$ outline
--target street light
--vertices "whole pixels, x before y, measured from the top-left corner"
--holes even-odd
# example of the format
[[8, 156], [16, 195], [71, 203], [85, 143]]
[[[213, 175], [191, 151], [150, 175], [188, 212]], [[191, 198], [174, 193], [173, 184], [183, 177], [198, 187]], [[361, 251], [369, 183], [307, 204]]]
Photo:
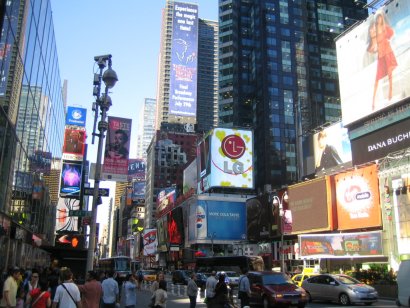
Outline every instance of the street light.
[[[97, 63], [99, 67], [99, 73], [94, 74], [94, 79], [93, 86], [94, 84], [93, 94], [96, 98], [96, 102], [93, 103], [94, 121], [92, 144], [94, 144], [94, 136], [99, 137], [98, 144], [97, 156], [94, 180], [94, 184], [92, 208], [92, 214], [90, 226], [89, 244], [87, 254], [87, 263], [86, 270], [88, 271], [93, 270], [94, 262], [95, 239], [97, 214], [97, 206], [102, 203], [101, 198], [99, 195], [99, 190], [101, 174], [101, 167], [103, 144], [103, 140], [105, 136], [105, 132], [108, 128], [108, 123], [106, 120], [106, 114], [112, 104], [111, 98], [108, 95], [108, 90], [113, 87], [114, 87], [118, 79], [116, 72], [112, 68], [111, 55], [95, 56], [94, 59]], [[101, 119], [98, 123], [99, 134], [95, 133], [99, 110], [100, 109]], [[101, 96], [101, 81], [103, 81], [105, 85], [105, 91]], [[104, 69], [107, 65], [108, 62], [108, 67], [104, 72]]]
[[281, 250], [280, 254], [281, 264], [281, 271], [284, 272], [285, 270], [284, 249], [284, 238], [283, 221], [284, 211], [283, 206], [283, 202], [287, 202], [288, 200], [288, 196], [287, 191], [285, 191], [280, 198], [276, 195], [272, 195], [272, 202], [273, 208], [274, 210], [277, 206], [279, 210], [280, 223], [281, 243]]
[[214, 239], [216, 235], [216, 232], [211, 233], [213, 234], [208, 234], [208, 238], [212, 239], [211, 240], [211, 246], [212, 256], [214, 256]]

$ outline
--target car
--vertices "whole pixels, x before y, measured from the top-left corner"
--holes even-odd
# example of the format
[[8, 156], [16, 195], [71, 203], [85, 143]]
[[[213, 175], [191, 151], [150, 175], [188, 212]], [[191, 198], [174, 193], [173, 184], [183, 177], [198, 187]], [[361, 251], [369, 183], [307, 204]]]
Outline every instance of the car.
[[197, 278], [196, 281], [197, 286], [202, 290], [205, 290], [206, 285], [206, 281], [208, 277], [206, 274], [200, 272], [196, 273], [196, 275]]
[[321, 274], [307, 279], [302, 282], [302, 288], [306, 290], [310, 301], [315, 300], [319, 300], [334, 301], [338, 302], [342, 305], [349, 305], [355, 303], [363, 303], [367, 305], [370, 305], [378, 300], [378, 293], [374, 288], [363, 283], [350, 276], [341, 274]]
[[306, 279], [317, 275], [318, 274], [313, 274], [311, 273], [307, 274], [299, 273], [301, 274], [296, 274], [292, 276], [292, 280], [296, 285], [301, 286], [303, 281]]
[[253, 305], [258, 304], [256, 305], [262, 304], [264, 308], [273, 307], [284, 305], [292, 305], [301, 308], [305, 307], [308, 301], [307, 293], [302, 288], [295, 285], [288, 275], [282, 272], [264, 271], [252, 271], [247, 274], [249, 279], [251, 292], [250, 299], [250, 303]]
[[172, 272], [172, 283], [175, 284], [180, 284], [187, 285], [191, 275], [192, 271], [184, 270], [176, 270]]
[[410, 259], [406, 259], [401, 261], [397, 274], [398, 296], [397, 301], [397, 305], [399, 306], [410, 307], [410, 287], [409, 289], [410, 281]]
[[146, 281], [150, 282], [155, 281], [157, 276], [157, 272], [154, 270], [142, 270], [143, 278], [144, 281]]

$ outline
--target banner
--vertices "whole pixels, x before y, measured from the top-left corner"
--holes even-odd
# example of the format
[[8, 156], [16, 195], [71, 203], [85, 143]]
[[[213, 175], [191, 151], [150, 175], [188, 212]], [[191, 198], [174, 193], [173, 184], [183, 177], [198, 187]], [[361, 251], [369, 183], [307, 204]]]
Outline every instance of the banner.
[[145, 199], [146, 182], [144, 181], [140, 182], [133, 182], [132, 200], [135, 201], [137, 201], [141, 199]]
[[85, 147], [86, 132], [83, 130], [67, 128], [65, 130], [64, 140], [63, 155], [63, 159], [68, 160], [75, 160], [82, 161], [84, 153]]
[[128, 170], [128, 181], [136, 180], [139, 181], [144, 181], [145, 179], [145, 175], [146, 165], [144, 160], [142, 159], [129, 159]]
[[60, 197], [71, 198], [79, 198], [81, 186], [82, 174], [82, 162], [70, 161], [63, 161], [62, 166], [62, 170], [60, 180]]
[[76, 126], [85, 127], [86, 121], [86, 119], [87, 109], [78, 107], [68, 106], [67, 109], [66, 121], [65, 125], [72, 125]]
[[155, 255], [157, 251], [157, 247], [158, 243], [157, 238], [157, 230], [155, 229], [145, 229], [143, 235], [143, 244], [144, 248], [143, 253], [144, 256], [148, 256]]
[[373, 256], [376, 257], [383, 256], [382, 245], [382, 235], [381, 231], [375, 231], [371, 232], [344, 233], [334, 234], [321, 234], [299, 235], [300, 255], [301, 258], [340, 258], [363, 257], [369, 257]]
[[108, 117], [108, 125], [107, 138], [104, 156], [104, 163], [102, 169], [102, 179], [121, 182], [127, 182], [128, 178], [128, 174], [129, 154], [132, 120], [123, 118], [112, 117]]
[[168, 212], [174, 208], [175, 202], [177, 197], [176, 194], [176, 188], [172, 187], [168, 187], [170, 188], [166, 188], [159, 193], [157, 197], [157, 218], [161, 217]]

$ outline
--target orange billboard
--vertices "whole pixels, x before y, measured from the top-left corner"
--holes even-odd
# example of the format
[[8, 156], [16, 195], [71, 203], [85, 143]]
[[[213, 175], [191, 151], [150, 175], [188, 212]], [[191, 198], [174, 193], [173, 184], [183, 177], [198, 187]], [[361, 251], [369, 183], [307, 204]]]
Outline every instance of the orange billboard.
[[333, 201], [330, 177], [326, 176], [317, 179], [308, 181], [294, 185], [288, 187], [289, 205], [292, 215], [292, 234], [304, 233], [307, 232], [330, 231], [334, 229], [333, 222], [332, 199]]
[[338, 227], [339, 230], [349, 230], [376, 227], [380, 227], [382, 222], [378, 183], [378, 175], [376, 164], [363, 168], [335, 175], [336, 198]]

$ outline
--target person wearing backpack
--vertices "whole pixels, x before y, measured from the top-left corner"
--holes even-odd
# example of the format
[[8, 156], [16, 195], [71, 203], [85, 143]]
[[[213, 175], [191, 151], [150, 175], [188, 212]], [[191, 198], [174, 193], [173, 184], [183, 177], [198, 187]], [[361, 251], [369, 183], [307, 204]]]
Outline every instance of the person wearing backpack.
[[0, 307], [15, 307], [16, 305], [16, 300], [18, 288], [18, 281], [20, 274], [20, 270], [17, 268], [13, 268], [10, 273], [10, 274], [4, 283], [2, 293], [2, 298], [0, 302]]

